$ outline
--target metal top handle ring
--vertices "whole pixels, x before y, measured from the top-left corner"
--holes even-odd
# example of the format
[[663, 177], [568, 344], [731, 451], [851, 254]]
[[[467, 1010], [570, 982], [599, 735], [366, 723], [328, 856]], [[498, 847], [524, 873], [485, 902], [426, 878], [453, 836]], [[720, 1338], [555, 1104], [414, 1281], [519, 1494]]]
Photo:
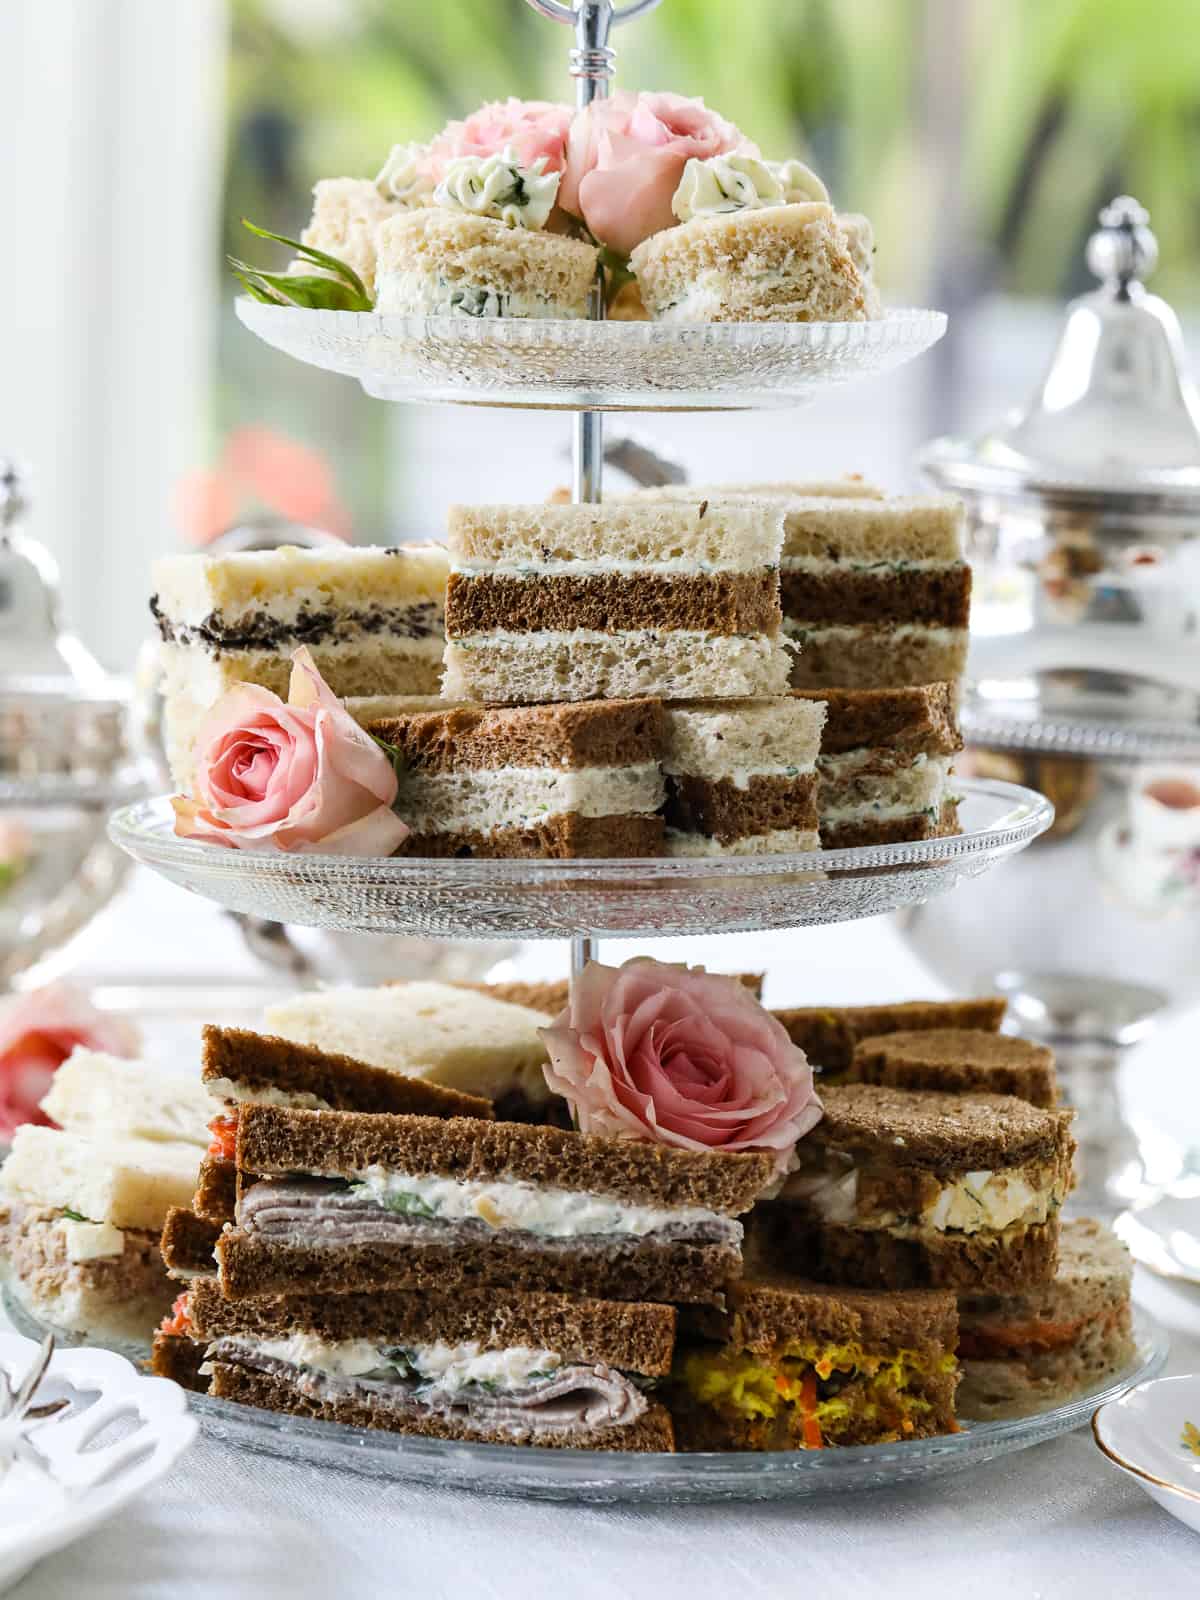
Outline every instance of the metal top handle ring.
[[[573, 6], [561, 3], [557, 0], [526, 0], [531, 7], [547, 18], [574, 26], [578, 24], [581, 15], [587, 9], [587, 0], [580, 0], [579, 4]], [[656, 7], [661, 0], [633, 0], [630, 4], [620, 8], [610, 4], [611, 25], [618, 25]]]

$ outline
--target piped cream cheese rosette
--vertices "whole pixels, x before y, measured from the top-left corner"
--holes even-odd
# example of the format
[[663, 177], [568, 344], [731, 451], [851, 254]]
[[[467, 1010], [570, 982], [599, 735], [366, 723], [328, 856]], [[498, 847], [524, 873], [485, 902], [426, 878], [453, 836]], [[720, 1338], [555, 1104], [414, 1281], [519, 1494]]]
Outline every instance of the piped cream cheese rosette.
[[869, 246], [856, 235], [853, 241], [832, 207], [822, 181], [800, 161], [770, 162], [745, 149], [687, 161], [672, 199], [672, 211], [680, 225], [660, 231], [637, 245], [630, 258], [646, 308], [653, 319], [672, 322], [860, 321], [879, 314], [879, 303], [863, 263], [869, 263]]
[[443, 178], [434, 191], [434, 203], [440, 207], [502, 222], [506, 227], [539, 230], [544, 228], [554, 207], [560, 182], [560, 174], [546, 172], [546, 157], [539, 157], [530, 167], [521, 165], [513, 148], [509, 145], [501, 153], [487, 157], [465, 156], [451, 160]]

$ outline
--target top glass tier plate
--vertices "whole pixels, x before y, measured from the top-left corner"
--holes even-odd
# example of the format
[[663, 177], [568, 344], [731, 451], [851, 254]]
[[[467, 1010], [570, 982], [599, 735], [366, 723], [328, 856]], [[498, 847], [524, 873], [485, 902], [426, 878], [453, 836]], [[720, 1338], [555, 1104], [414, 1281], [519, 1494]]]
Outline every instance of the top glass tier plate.
[[947, 316], [928, 310], [890, 310], [882, 320], [854, 323], [681, 324], [463, 318], [327, 311], [266, 305], [242, 296], [236, 303], [241, 322], [271, 346], [309, 364], [358, 379], [370, 396], [398, 401], [544, 409], [702, 411], [778, 408], [808, 403], [822, 389], [895, 368], [926, 350], [946, 332]]
[[109, 832], [116, 843], [167, 878], [235, 911], [283, 922], [341, 930], [455, 939], [685, 936], [787, 928], [850, 920], [925, 901], [986, 870], [1045, 831], [1054, 817], [1051, 803], [1033, 790], [995, 780], [958, 780], [962, 834], [917, 842], [791, 854], [674, 859], [586, 860], [359, 858], [238, 851], [176, 839], [169, 804], [164, 800], [141, 802], [114, 813]]

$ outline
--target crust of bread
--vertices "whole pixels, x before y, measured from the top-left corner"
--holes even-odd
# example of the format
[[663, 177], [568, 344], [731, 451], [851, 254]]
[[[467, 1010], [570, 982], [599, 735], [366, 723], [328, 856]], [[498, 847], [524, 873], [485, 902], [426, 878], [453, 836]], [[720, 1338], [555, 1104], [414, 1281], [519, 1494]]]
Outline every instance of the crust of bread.
[[960, 1293], [1023, 1288], [1053, 1280], [1057, 1267], [1059, 1220], [994, 1232], [933, 1234], [917, 1239], [900, 1239], [883, 1232], [819, 1223], [785, 1205], [777, 1205], [765, 1221], [765, 1242], [755, 1244], [780, 1268], [824, 1282], [876, 1289], [949, 1289]]
[[526, 1293], [488, 1288], [458, 1288], [445, 1295], [421, 1291], [281, 1297], [233, 1300], [223, 1296], [215, 1282], [198, 1283], [188, 1296], [188, 1316], [195, 1338], [208, 1341], [233, 1335], [261, 1339], [285, 1338], [298, 1328], [329, 1342], [361, 1338], [402, 1345], [478, 1343], [484, 1350], [521, 1346], [552, 1350], [565, 1358], [599, 1362], [650, 1377], [669, 1373], [674, 1352], [676, 1313], [672, 1306], [624, 1301], [617, 1302], [549, 1293]]
[[456, 706], [434, 711], [419, 709], [409, 715], [372, 719], [365, 724], [369, 732], [397, 748], [406, 767], [434, 774], [515, 767], [619, 767], [644, 764], [657, 759], [663, 743], [663, 709], [659, 700], [642, 698], [622, 701], [604, 700], [515, 707]]
[[278, 1090], [288, 1093], [309, 1093], [326, 1102], [330, 1109], [451, 1117], [492, 1119], [493, 1105], [486, 1099], [375, 1066], [321, 1048], [247, 1030], [209, 1025], [203, 1029], [201, 1078], [207, 1083], [227, 1078], [249, 1090]]
[[900, 1031], [957, 1028], [997, 1032], [1003, 1021], [1007, 1004], [1003, 997], [984, 997], [949, 1001], [916, 1001], [885, 1005], [786, 1008], [773, 1011], [797, 1046], [804, 1050], [812, 1064], [831, 1076], [849, 1070], [858, 1041]]
[[935, 627], [966, 628], [969, 623], [971, 594], [971, 569], [964, 562], [942, 568], [894, 570], [845, 569], [817, 572], [784, 568], [779, 581], [782, 613], [806, 625], [877, 623], [925, 624]]
[[709, 289], [703, 321], [862, 321], [870, 316], [866, 287], [830, 206], [819, 203], [803, 203], [694, 218], [683, 225], [656, 232], [633, 249], [630, 260], [651, 317], [660, 318], [702, 282]]
[[524, 828], [496, 827], [486, 833], [472, 828], [442, 833], [413, 833], [405, 841], [398, 854], [446, 859], [455, 857], [562, 859], [612, 858], [625, 859], [656, 857], [663, 854], [663, 821], [661, 815], [627, 814], [603, 817], [589, 817], [567, 812], [548, 817], [535, 826]]
[[558, 572], [529, 575], [450, 573], [445, 618], [447, 639], [460, 639], [497, 630], [516, 632], [655, 629], [699, 631], [724, 635], [779, 631], [782, 622], [779, 575], [773, 567], [753, 572], [661, 573], [651, 571], [577, 574]]
[[235, 1163], [207, 1154], [200, 1164], [196, 1189], [192, 1203], [192, 1210], [199, 1218], [218, 1223], [232, 1221], [236, 1213], [237, 1173]]
[[710, 567], [745, 571], [780, 564], [783, 536], [783, 509], [767, 502], [713, 506], [699, 494], [680, 504], [645, 504], [605, 501], [603, 508], [584, 504], [455, 505], [449, 509], [447, 537], [452, 563], [470, 563], [473, 568], [525, 561], [532, 564], [592, 562], [614, 559], [638, 565], [689, 558]]
[[248, 1103], [239, 1116], [237, 1163], [241, 1171], [257, 1174], [317, 1173], [352, 1176], [376, 1165], [390, 1171], [445, 1175], [462, 1181], [502, 1179], [607, 1194], [628, 1200], [667, 1206], [697, 1206], [732, 1215], [747, 1211], [774, 1176], [774, 1160], [770, 1154], [687, 1151], [645, 1142], [515, 1124], [383, 1114], [326, 1113]]
[[847, 1080], [913, 1090], [1011, 1095], [1043, 1108], [1055, 1107], [1058, 1099], [1054, 1055], [1049, 1048], [1024, 1039], [988, 1031], [952, 1028], [917, 1031], [902, 1031], [863, 1039], [856, 1045]]
[[714, 838], [722, 844], [775, 830], [815, 830], [819, 827], [816, 800], [817, 780], [815, 773], [793, 777], [754, 774], [742, 788], [730, 779], [713, 780], [683, 775], [667, 777], [664, 820], [668, 828], [687, 833], [697, 832]]
[[214, 1252], [223, 1224], [209, 1220], [183, 1208], [171, 1208], [166, 1217], [160, 1243], [162, 1258], [172, 1278], [190, 1279], [197, 1275], [209, 1275], [215, 1279], [217, 1268]]
[[816, 1146], [845, 1153], [855, 1159], [891, 1168], [917, 1167], [943, 1173], [1002, 1169], [1037, 1161], [1058, 1162], [1070, 1157], [1072, 1112], [1039, 1108], [1009, 1095], [962, 1095], [901, 1089], [869, 1084], [841, 1084], [822, 1089], [823, 1119], [807, 1137]]
[[169, 1379], [188, 1391], [203, 1394], [209, 1391], [209, 1378], [198, 1371], [205, 1359], [205, 1345], [183, 1336], [165, 1334], [159, 1330], [154, 1336], [150, 1361], [150, 1370], [156, 1376]]
[[955, 836], [961, 832], [956, 800], [945, 800], [933, 816], [924, 811], [891, 818], [861, 818], [853, 821], [831, 822], [823, 816], [820, 823], [821, 843], [825, 849], [842, 849]]
[[620, 1248], [570, 1251], [541, 1250], [495, 1237], [430, 1243], [358, 1244], [339, 1248], [291, 1244], [237, 1229], [224, 1231], [216, 1247], [222, 1292], [231, 1299], [257, 1298], [266, 1295], [376, 1293], [386, 1290], [412, 1290], [424, 1293], [485, 1287], [509, 1290], [583, 1295], [606, 1300], [720, 1304], [742, 1270], [741, 1251], [736, 1245], [697, 1245], [641, 1239]]
[[434, 207], [401, 213], [384, 221], [376, 232], [377, 273], [422, 271], [453, 284], [536, 296], [558, 304], [574, 307], [584, 316], [598, 261], [597, 247], [562, 235], [521, 228], [511, 229], [498, 221]]
[[902, 1347], [919, 1351], [954, 1351], [959, 1328], [956, 1296], [948, 1290], [887, 1291], [835, 1287], [809, 1282], [783, 1273], [764, 1275], [756, 1268], [730, 1291], [726, 1309], [692, 1308], [682, 1314], [681, 1332], [732, 1345], [738, 1349], [767, 1354], [783, 1343], [809, 1339], [826, 1344], [856, 1343], [871, 1351]]
[[911, 754], [950, 755], [964, 748], [957, 720], [956, 694], [953, 683], [941, 682], [897, 688], [858, 689], [824, 688], [791, 691], [798, 698], [823, 701], [827, 709], [820, 754], [833, 755], [864, 748], [879, 748]]
[[627, 1425], [587, 1430], [567, 1437], [554, 1435], [518, 1437], [505, 1430], [470, 1428], [441, 1417], [400, 1416], [366, 1398], [321, 1400], [310, 1398], [284, 1379], [215, 1360], [210, 1392], [213, 1396], [248, 1405], [317, 1420], [336, 1422], [359, 1428], [373, 1428], [422, 1437], [507, 1445], [528, 1444], [540, 1447], [649, 1452], [673, 1452], [674, 1439], [670, 1415], [660, 1404], [652, 1404], [639, 1419]]

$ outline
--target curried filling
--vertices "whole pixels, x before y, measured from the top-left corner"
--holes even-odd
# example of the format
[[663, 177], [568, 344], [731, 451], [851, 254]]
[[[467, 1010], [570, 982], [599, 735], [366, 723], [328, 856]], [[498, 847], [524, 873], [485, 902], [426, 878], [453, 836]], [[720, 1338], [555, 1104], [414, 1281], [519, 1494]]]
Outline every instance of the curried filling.
[[571, 1434], [630, 1424], [644, 1414], [648, 1405], [636, 1379], [603, 1363], [572, 1362], [553, 1351], [520, 1346], [486, 1351], [478, 1343], [402, 1346], [361, 1339], [332, 1342], [301, 1331], [277, 1341], [222, 1337], [209, 1345], [205, 1361], [236, 1365], [283, 1380], [303, 1394], [319, 1401], [355, 1401], [396, 1416], [426, 1415], [453, 1422], [470, 1430], [508, 1433], [514, 1437]]
[[1031, 1320], [1020, 1323], [990, 1323], [960, 1328], [958, 1354], [963, 1360], [1023, 1360], [1073, 1347], [1085, 1330], [1104, 1337], [1128, 1318], [1128, 1305], [1119, 1304], [1098, 1313], [1062, 1320]]
[[904, 1238], [953, 1233], [969, 1234], [1044, 1224], [1058, 1212], [1066, 1196], [1070, 1176], [1060, 1161], [1033, 1162], [1007, 1169], [970, 1171], [949, 1177], [921, 1169], [857, 1167], [848, 1156], [834, 1150], [810, 1152], [807, 1165], [788, 1180], [782, 1198], [808, 1206], [829, 1224], [883, 1231]]
[[311, 1244], [341, 1245], [374, 1242], [432, 1242], [449, 1234], [474, 1239], [502, 1233], [515, 1243], [552, 1248], [573, 1240], [617, 1243], [639, 1239], [739, 1245], [743, 1233], [739, 1223], [703, 1208], [641, 1206], [612, 1196], [540, 1187], [524, 1181], [462, 1181], [436, 1175], [396, 1173], [372, 1166], [354, 1179], [295, 1177], [262, 1180], [250, 1187], [239, 1202], [238, 1221], [247, 1229], [267, 1236]]
[[683, 1386], [691, 1404], [715, 1410], [746, 1427], [748, 1448], [819, 1448], [830, 1445], [906, 1438], [933, 1418], [936, 1406], [925, 1391], [955, 1371], [955, 1356], [901, 1349], [885, 1354], [870, 1352], [858, 1344], [820, 1344], [814, 1341], [794, 1341], [767, 1352], [717, 1347], [687, 1351], [678, 1359], [674, 1379]]

